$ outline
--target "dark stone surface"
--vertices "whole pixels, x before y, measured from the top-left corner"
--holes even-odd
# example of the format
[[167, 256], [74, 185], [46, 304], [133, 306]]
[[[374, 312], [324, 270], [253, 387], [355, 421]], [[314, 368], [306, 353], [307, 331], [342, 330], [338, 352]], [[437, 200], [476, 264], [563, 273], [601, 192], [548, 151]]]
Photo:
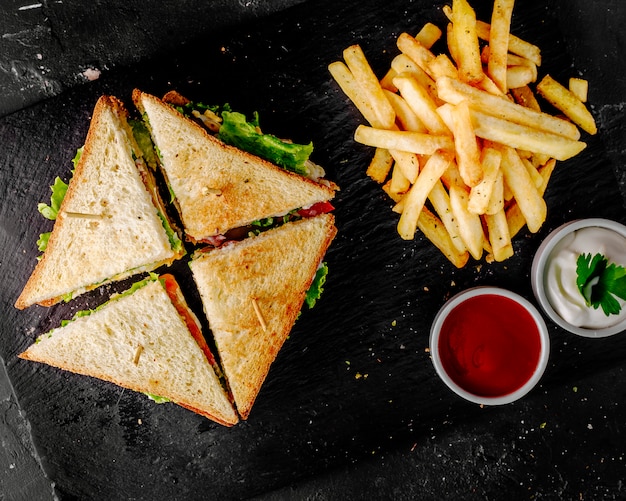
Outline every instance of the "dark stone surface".
[[[429, 322], [447, 297], [473, 285], [502, 285], [532, 299], [528, 274], [533, 253], [547, 232], [572, 218], [601, 216], [625, 222], [624, 31], [626, 9], [621, 1], [552, 0], [517, 2], [513, 31], [544, 49], [541, 71], [562, 79], [579, 75], [590, 80], [590, 106], [601, 129], [578, 158], [560, 164], [547, 191], [549, 218], [538, 235], [522, 234], [515, 241], [516, 256], [502, 264], [475, 263], [457, 271], [421, 237], [410, 243], [398, 240], [389, 201], [363, 173], [372, 151], [353, 142], [352, 133], [361, 119], [331, 79], [326, 69], [350, 43], [361, 43], [377, 72], [383, 71], [395, 53], [395, 37], [404, 30], [415, 32], [425, 21], [442, 22], [441, 2], [404, 0], [348, 2], [194, 2], [160, 3], [146, 11], [136, 0], [83, 3], [67, 0], [30, 4], [4, 1], [0, 13], [0, 149], [0, 269], [2, 274], [0, 350], [10, 381], [2, 385], [0, 428], [5, 455], [0, 455], [1, 499], [49, 499], [68, 499], [501, 499], [625, 499], [625, 336], [601, 340], [578, 339], [550, 325], [552, 356], [541, 386], [521, 401], [502, 408], [483, 409], [455, 398], [437, 378], [427, 352]], [[328, 255], [330, 273], [325, 295], [312, 313], [303, 315], [278, 358], [247, 422], [228, 430], [173, 405], [157, 406], [143, 397], [105, 383], [21, 361], [15, 356], [35, 338], [79, 309], [101, 303], [116, 286], [97, 291], [67, 305], [18, 311], [11, 307], [34, 264], [36, 236], [50, 226], [36, 211], [36, 202], [46, 200], [55, 175], [67, 179], [75, 149], [82, 145], [97, 96], [110, 92], [128, 103], [134, 86], [157, 94], [174, 87], [191, 97], [213, 103], [228, 102], [245, 112], [259, 111], [265, 131], [315, 144], [314, 158], [342, 188], [335, 205], [339, 234]], [[173, 269], [197, 304], [184, 266]], [[475, 1], [480, 17], [486, 20], [492, 2]], [[88, 68], [100, 70], [100, 77], [89, 83], [83, 73]]]

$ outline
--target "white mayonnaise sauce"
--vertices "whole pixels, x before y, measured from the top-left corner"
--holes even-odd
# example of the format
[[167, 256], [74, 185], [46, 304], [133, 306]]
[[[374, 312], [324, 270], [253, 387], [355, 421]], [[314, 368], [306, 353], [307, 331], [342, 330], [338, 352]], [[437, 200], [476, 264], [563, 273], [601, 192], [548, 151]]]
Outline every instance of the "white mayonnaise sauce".
[[574, 326], [586, 328], [604, 328], [616, 324], [626, 316], [626, 306], [625, 302], [616, 297], [622, 307], [620, 314], [606, 316], [601, 307], [595, 309], [586, 305], [585, 301], [576, 284], [576, 263], [579, 255], [584, 253], [594, 255], [599, 253], [606, 257], [609, 262], [617, 265], [626, 266], [626, 238], [612, 230], [600, 227], [590, 227], [580, 229], [566, 236], [555, 246], [550, 255], [546, 268], [546, 295], [554, 310], [566, 321]]

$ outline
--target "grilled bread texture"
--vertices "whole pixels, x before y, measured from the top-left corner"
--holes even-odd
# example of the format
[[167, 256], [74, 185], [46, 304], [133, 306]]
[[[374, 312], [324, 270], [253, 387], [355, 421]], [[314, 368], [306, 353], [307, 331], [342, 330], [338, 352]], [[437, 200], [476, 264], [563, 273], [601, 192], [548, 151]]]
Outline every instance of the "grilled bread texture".
[[224, 234], [229, 230], [245, 226], [264, 218], [283, 216], [295, 209], [330, 200], [334, 197], [336, 186], [323, 184], [285, 170], [265, 160], [224, 143], [209, 133], [201, 126], [155, 96], [137, 90], [133, 92], [134, 103], [143, 115], [159, 154], [161, 166], [179, 211], [187, 239], [192, 242], [200, 242], [214, 236]]
[[226, 244], [193, 257], [190, 265], [219, 354], [223, 371], [241, 418], [246, 419], [275, 358], [289, 335], [302, 307], [305, 297], [325, 254], [337, 231], [332, 214], [324, 214], [283, 225], [242, 241]]

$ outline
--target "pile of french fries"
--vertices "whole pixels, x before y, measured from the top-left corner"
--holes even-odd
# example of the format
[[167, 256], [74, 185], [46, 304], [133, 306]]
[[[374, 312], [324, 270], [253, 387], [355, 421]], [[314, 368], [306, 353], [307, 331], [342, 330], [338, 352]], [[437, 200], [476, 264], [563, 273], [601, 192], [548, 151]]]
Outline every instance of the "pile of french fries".
[[[400, 214], [397, 231], [403, 239], [413, 239], [418, 228], [457, 267], [464, 267], [470, 258], [502, 261], [514, 255], [511, 239], [525, 226], [536, 233], [545, 221], [547, 209], [543, 195], [556, 163], [573, 157], [585, 148], [580, 129], [590, 134], [596, 134], [596, 124], [586, 105], [587, 81], [573, 77], [566, 88], [548, 75], [537, 82], [541, 57], [540, 48], [509, 33], [514, 0], [495, 0], [490, 23], [479, 21], [467, 0], [452, 0], [452, 5], [442, 7], [448, 21], [445, 33], [447, 53], [436, 54], [430, 49], [445, 34], [435, 25], [427, 22], [415, 37], [403, 32], [397, 39], [398, 55], [392, 60], [389, 71], [380, 79], [376, 76], [360, 46], [354, 45], [344, 50], [343, 60], [329, 64], [330, 74], [370, 125], [358, 125], [354, 136], [356, 141], [376, 148], [366, 174], [381, 185], [394, 202], [393, 211]], [[541, 110], [538, 94], [556, 110], [552, 115]]]

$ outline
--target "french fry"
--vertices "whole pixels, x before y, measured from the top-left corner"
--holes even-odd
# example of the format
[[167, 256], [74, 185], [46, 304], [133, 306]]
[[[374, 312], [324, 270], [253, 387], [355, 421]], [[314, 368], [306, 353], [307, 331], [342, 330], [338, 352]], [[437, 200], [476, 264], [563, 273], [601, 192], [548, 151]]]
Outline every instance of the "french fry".
[[416, 40], [420, 43], [426, 48], [430, 49], [442, 36], [442, 32], [440, 28], [432, 23], [426, 23], [415, 37]]
[[421, 211], [418, 223], [418, 227], [428, 240], [439, 249], [452, 264], [458, 268], [464, 267], [467, 263], [469, 259], [469, 252], [460, 252], [454, 245], [445, 227], [439, 218], [426, 208]]
[[380, 85], [383, 90], [389, 91], [393, 93], [397, 92], [397, 88], [393, 84], [392, 80], [397, 76], [397, 72], [392, 68], [390, 68], [380, 81]]
[[504, 209], [505, 205], [504, 184], [503, 173], [501, 169], [499, 169], [492, 190], [488, 203], [487, 207], [484, 212], [486, 214], [492, 215]]
[[401, 196], [405, 195], [410, 188], [410, 181], [406, 177], [401, 169], [397, 165], [393, 165], [389, 188], [390, 192], [394, 196]]
[[477, 88], [494, 95], [506, 96], [506, 93], [500, 90], [498, 86], [491, 79], [491, 78], [486, 75], [483, 79], [475, 85]]
[[377, 147], [371, 161], [366, 171], [366, 173], [371, 179], [380, 184], [384, 183], [388, 176], [393, 164], [393, 158], [389, 150]]
[[338, 61], [331, 63], [328, 67], [329, 71], [342, 90], [356, 107], [368, 123], [376, 127], [383, 127], [370, 101], [364, 97], [360, 88], [349, 69], [343, 62]]
[[484, 216], [488, 232], [492, 255], [496, 261], [500, 262], [505, 260], [512, 256], [514, 252], [505, 211], [501, 210], [493, 215], [486, 215]]
[[523, 87], [513, 88], [510, 91], [516, 103], [520, 105], [538, 112], [542, 111], [539, 104], [532, 90], [527, 86], [521, 86]]
[[546, 113], [538, 112], [515, 103], [504, 97], [493, 95], [457, 80], [446, 77], [441, 77], [436, 81], [438, 95], [442, 100], [455, 105], [466, 99], [471, 107], [489, 115], [519, 124], [529, 126], [576, 140], [580, 138], [580, 133], [574, 124]]
[[474, 10], [466, 0], [452, 0], [452, 23], [453, 35], [456, 47], [455, 48], [460, 79], [467, 83], [472, 83], [479, 82], [484, 76], [480, 56], [480, 52], [478, 38], [476, 30], [476, 16]]
[[460, 253], [465, 253], [467, 249], [460, 234], [459, 224], [453, 213], [448, 192], [446, 190], [441, 180], [438, 180], [430, 191], [428, 198], [439, 218], [440, 218], [448, 232], [453, 244]]
[[[512, 53], [523, 57], [531, 61], [538, 66], [541, 66], [541, 51], [537, 46], [515, 36], [510, 33], [508, 43], [508, 50]], [[477, 20], [476, 23], [476, 29], [478, 37], [483, 40], [489, 41], [491, 27], [489, 23]]]
[[[508, 47], [509, 52], [525, 58], [540, 66], [542, 61], [539, 47], [524, 40], [514, 35], [509, 34]], [[476, 32], [479, 39], [489, 42], [490, 36], [491, 24], [478, 20], [476, 22]], [[452, 9], [446, 5], [441, 9], [449, 20], [452, 20]]]
[[586, 147], [586, 143], [574, 140], [555, 134], [498, 118], [474, 110], [470, 110], [476, 136], [514, 148], [526, 150], [536, 153], [541, 153], [560, 160], [566, 160], [578, 154]]
[[451, 136], [439, 136], [409, 131], [389, 130], [379, 129], [363, 125], [359, 125], [355, 132], [355, 141], [370, 146], [385, 148], [391, 150], [399, 150], [406, 151], [418, 154], [431, 155], [440, 149], [452, 151], [455, 147]]
[[397, 75], [409, 74], [411, 76], [423, 87], [427, 89], [431, 97], [436, 100], [436, 87], [434, 79], [407, 55], [401, 53], [392, 60], [391, 66]]
[[540, 174], [530, 160], [526, 158], [522, 158], [520, 154], [520, 159], [521, 159], [529, 174], [536, 187], [539, 188], [543, 182], [543, 180]]
[[546, 75], [537, 85], [537, 92], [556, 108], [563, 112], [569, 118], [587, 132], [592, 135], [597, 133], [597, 128], [595, 120], [582, 101], [579, 100], [572, 92], [552, 78], [550, 75]]
[[451, 131], [454, 129], [453, 108], [454, 105], [448, 103], [444, 103], [436, 109], [437, 113], [441, 118], [446, 125]]
[[509, 42], [510, 26], [513, 8], [514, 0], [495, 0], [492, 13], [491, 24], [489, 36], [489, 56], [487, 65], [488, 69], [488, 74], [501, 91], [503, 92], [512, 87], [507, 84], [508, 80], [507, 69], [507, 58]]
[[464, 187], [454, 184], [449, 187], [450, 203], [454, 214], [459, 223], [459, 228], [462, 239], [470, 254], [474, 259], [479, 260], [482, 256], [484, 245], [484, 234], [481, 220], [479, 215], [471, 213], [468, 209], [468, 194]]
[[509, 229], [509, 234], [512, 239], [522, 230], [522, 228], [527, 224], [518, 204], [517, 203], [513, 203], [506, 208], [505, 212], [507, 220], [507, 225]]
[[419, 173], [419, 160], [416, 154], [414, 153], [398, 150], [389, 150], [395, 162], [395, 165], [400, 169], [404, 176], [411, 184], [415, 183]]
[[[518, 234], [521, 229], [525, 226], [526, 222], [518, 204], [513, 202], [510, 207], [506, 209], [506, 214], [509, 231], [511, 238]], [[538, 190], [541, 195], [543, 196], [547, 187], [550, 178], [556, 165], [556, 160], [550, 158], [539, 170], [544, 182]]]
[[459, 173], [465, 184], [471, 188], [474, 187], [482, 181], [483, 177], [483, 169], [480, 160], [480, 154], [475, 133], [474, 132], [469, 109], [466, 101], [462, 101], [451, 108], [456, 156]]
[[393, 79], [394, 85], [398, 88], [401, 95], [415, 114], [422, 122], [428, 131], [436, 135], [452, 135], [450, 131], [436, 111], [437, 105], [431, 98], [426, 89], [419, 84], [415, 79], [404, 75], [400, 75]]
[[538, 169], [551, 159], [548, 155], [536, 153], [532, 153], [530, 159], [531, 162], [536, 169]]
[[517, 65], [513, 66], [509, 66], [506, 75], [506, 90], [526, 86], [536, 80], [537, 75], [532, 66], [522, 65]]
[[361, 89], [363, 94], [370, 102], [382, 127], [387, 128], [391, 128], [395, 122], [395, 114], [392, 107], [385, 96], [379, 81], [368, 62], [360, 46], [358, 45], [352, 45], [343, 51], [344, 59], [351, 73]]
[[511, 203], [515, 203], [514, 197], [512, 192], [508, 186], [504, 181], [504, 177], [503, 179], [503, 197], [505, 206], [507, 206], [511, 204]]
[[506, 184], [510, 188], [523, 215], [528, 228], [532, 233], [536, 233], [544, 223], [547, 213], [547, 208], [545, 202], [522, 162], [517, 153], [513, 148], [502, 146], [500, 150], [502, 155], [501, 166]]
[[[570, 159], [585, 148], [579, 128], [595, 134], [595, 122], [586, 107], [588, 84], [584, 79], [570, 79], [569, 90], [546, 76], [537, 87], [537, 93], [565, 114], [564, 118], [543, 111], [530, 84], [537, 81], [542, 55], [538, 47], [510, 33], [514, 0], [494, 0], [490, 24], [478, 20], [467, 0], [453, 0], [442, 9], [449, 22], [444, 29], [449, 53], [434, 54], [431, 49], [444, 33], [434, 25], [426, 23], [415, 37], [403, 32], [396, 40], [398, 52], [382, 79], [378, 82], [359, 45], [344, 50], [345, 62], [332, 63], [329, 67], [332, 75], [370, 125], [358, 125], [354, 135], [355, 141], [376, 148], [366, 172], [394, 202], [392, 210], [399, 215], [397, 230], [401, 239], [414, 239], [418, 230], [440, 250], [454, 266], [463, 267], [471, 257], [479, 261], [484, 254], [487, 263], [504, 261], [514, 254], [512, 239], [525, 225], [534, 234], [546, 220], [547, 207], [543, 196], [557, 161]], [[487, 42], [480, 51], [479, 40]]]
[[403, 97], [393, 92], [386, 91], [387, 98], [392, 105], [395, 111], [397, 120], [402, 130], [427, 133], [427, 129], [424, 124], [414, 112]]
[[556, 160], [552, 158], [548, 160], [545, 164], [541, 166], [538, 170], [541, 175], [543, 179], [543, 182], [539, 189], [540, 194], [543, 196], [544, 194], [552, 174], [556, 166]]
[[407, 33], [402, 33], [397, 40], [397, 46], [400, 51], [407, 56], [423, 70], [428, 74], [428, 65], [435, 57], [431, 51], [420, 43], [413, 37]]
[[469, 196], [468, 206], [468, 210], [476, 214], [483, 214], [487, 211], [500, 170], [501, 153], [497, 149], [490, 147], [485, 147], [482, 151], [480, 160], [483, 174], [483, 178], [481, 182], [471, 188]]
[[381, 186], [383, 190], [396, 204], [400, 204], [404, 195], [404, 193], [399, 193], [395, 192], [392, 188], [392, 183], [391, 179], [390, 179]]
[[[506, 56], [507, 78], [509, 78], [508, 74], [512, 68], [519, 66], [528, 68], [530, 77], [532, 82], [536, 81], [538, 73], [538, 70], [536, 64], [529, 60], [520, 56], [509, 53]], [[481, 60], [486, 64], [488, 63], [490, 54], [490, 46], [486, 46], [482, 49], [481, 56]], [[507, 89], [505, 87], [504, 91], [500, 90], [500, 93], [505, 93]], [[507, 84], [508, 89], [515, 88]], [[518, 81], [521, 77], [515, 77]]]
[[443, 76], [447, 76], [453, 78], [458, 78], [458, 71], [454, 64], [446, 54], [438, 54], [429, 64], [429, 70], [432, 75], [436, 79]]
[[523, 57], [508, 53], [507, 58], [507, 66], [509, 67], [507, 71], [510, 71], [510, 67], [519, 66], [525, 67], [529, 68], [532, 79], [531, 81], [533, 82], [537, 81], [538, 71], [537, 65], [533, 62]]
[[398, 225], [398, 232], [401, 237], [406, 240], [412, 240], [416, 231], [418, 219], [430, 192], [435, 184], [440, 180], [441, 176], [448, 166], [451, 160], [450, 156], [439, 153], [435, 153], [434, 155], [430, 156], [416, 180], [403, 199], [404, 205]]
[[[459, 52], [458, 45], [456, 40], [452, 22], [447, 24], [446, 30], [446, 34], [448, 49], [448, 51], [455, 62], [459, 60]], [[450, 8], [449, 19], [452, 19], [451, 9]], [[444, 11], [447, 7], [449, 6], [444, 6]]]
[[573, 77], [569, 79], [568, 88], [581, 102], [586, 103], [588, 96], [588, 81], [580, 78]]
[[449, 167], [444, 173], [441, 178], [441, 179], [445, 186], [448, 190], [454, 185], [462, 187], [464, 186], [462, 178], [460, 176], [457, 165], [453, 163]]

